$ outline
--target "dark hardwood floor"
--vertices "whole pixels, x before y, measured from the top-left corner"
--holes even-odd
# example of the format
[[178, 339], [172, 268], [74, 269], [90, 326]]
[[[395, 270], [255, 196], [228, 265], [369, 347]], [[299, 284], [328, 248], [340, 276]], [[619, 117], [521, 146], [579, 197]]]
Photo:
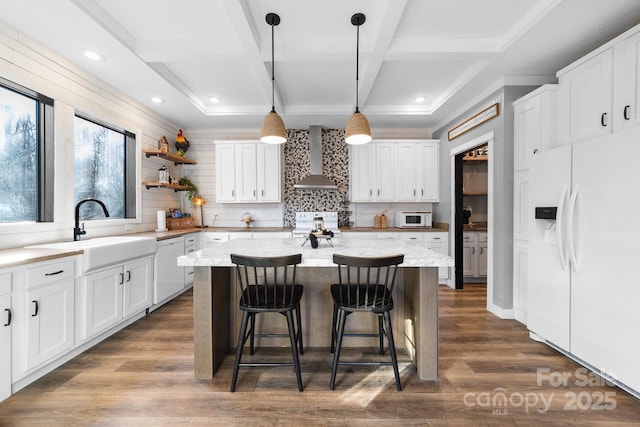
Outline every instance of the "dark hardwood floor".
[[[198, 381], [193, 378], [192, 293], [187, 293], [0, 403], [0, 426], [267, 426], [338, 425], [361, 426], [399, 426], [418, 425], [441, 426], [530, 426], [551, 425], [574, 426], [640, 426], [640, 402], [619, 389], [607, 386], [573, 362], [544, 345], [530, 340], [526, 328], [516, 321], [499, 319], [485, 310], [485, 286], [467, 284], [464, 290], [455, 291], [443, 286], [440, 291], [440, 382], [419, 381], [405, 355], [400, 359], [404, 391], [396, 392], [391, 368], [358, 367], [339, 369], [335, 392], [328, 391], [331, 357], [326, 349], [310, 349], [301, 358], [305, 392], [297, 392], [292, 368], [244, 368], [240, 371], [236, 393], [229, 393], [232, 357], [228, 357], [213, 381]], [[255, 357], [289, 358], [289, 349], [258, 349]], [[374, 348], [361, 351], [374, 358]], [[345, 356], [359, 356], [359, 351], [351, 350]]]

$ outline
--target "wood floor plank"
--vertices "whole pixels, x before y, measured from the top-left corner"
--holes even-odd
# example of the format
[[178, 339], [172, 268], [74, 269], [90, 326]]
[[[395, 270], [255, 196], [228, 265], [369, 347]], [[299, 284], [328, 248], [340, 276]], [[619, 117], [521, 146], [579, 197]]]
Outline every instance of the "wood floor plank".
[[[247, 426], [449, 426], [632, 426], [640, 426], [640, 402], [619, 389], [603, 384], [588, 386], [576, 384], [577, 364], [548, 347], [529, 339], [527, 329], [516, 321], [500, 319], [486, 311], [486, 287], [474, 284], [458, 292], [443, 286], [440, 290], [440, 381], [419, 381], [405, 353], [398, 355], [403, 391], [396, 392], [392, 370], [387, 367], [342, 367], [338, 370], [335, 392], [328, 389], [332, 358], [327, 349], [308, 349], [301, 357], [302, 377], [305, 391], [299, 394], [292, 368], [241, 368], [235, 393], [228, 392], [232, 368], [232, 355], [226, 358], [214, 379], [200, 382], [193, 377], [193, 344], [192, 293], [188, 292], [0, 403], [0, 427], [61, 426]], [[265, 360], [289, 360], [290, 348], [258, 348], [255, 357]], [[377, 358], [375, 348], [347, 348], [344, 358]], [[570, 376], [566, 385], [550, 384], [551, 374]]]

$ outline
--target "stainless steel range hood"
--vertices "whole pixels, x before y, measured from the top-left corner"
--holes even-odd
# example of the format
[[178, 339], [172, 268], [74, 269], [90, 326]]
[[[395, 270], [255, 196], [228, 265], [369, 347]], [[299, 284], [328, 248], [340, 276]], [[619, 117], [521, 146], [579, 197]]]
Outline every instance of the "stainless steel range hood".
[[299, 189], [332, 190], [338, 189], [337, 188], [336, 184], [328, 178], [322, 175], [322, 126], [309, 126], [310, 158], [310, 175], [306, 177], [294, 185], [294, 188]]

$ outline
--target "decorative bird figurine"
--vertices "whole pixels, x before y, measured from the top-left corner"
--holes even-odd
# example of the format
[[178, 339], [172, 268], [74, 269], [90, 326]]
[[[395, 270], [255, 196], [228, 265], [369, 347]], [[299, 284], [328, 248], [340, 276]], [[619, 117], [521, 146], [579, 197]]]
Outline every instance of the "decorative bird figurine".
[[184, 136], [182, 132], [182, 129], [179, 129], [175, 142], [176, 149], [178, 150], [178, 154], [182, 156], [187, 151], [189, 147], [189, 143], [188, 141]]

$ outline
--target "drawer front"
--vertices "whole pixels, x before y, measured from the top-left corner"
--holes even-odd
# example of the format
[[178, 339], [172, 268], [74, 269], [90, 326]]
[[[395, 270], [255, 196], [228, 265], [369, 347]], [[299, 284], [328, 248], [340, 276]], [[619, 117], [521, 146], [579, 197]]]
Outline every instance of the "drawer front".
[[0, 273], [0, 295], [7, 294], [11, 293], [12, 289], [12, 273], [8, 272], [6, 273]]
[[448, 239], [446, 233], [424, 233], [424, 240], [425, 242], [434, 243], [446, 243]]
[[193, 235], [190, 235], [185, 237], [185, 246], [195, 246], [197, 237]]
[[31, 289], [46, 284], [74, 277], [75, 263], [73, 259], [66, 259], [61, 261], [44, 263], [38, 266], [27, 269], [26, 274], [26, 289]]
[[486, 233], [478, 233], [478, 241], [481, 242], [487, 242], [488, 240], [488, 234]]

